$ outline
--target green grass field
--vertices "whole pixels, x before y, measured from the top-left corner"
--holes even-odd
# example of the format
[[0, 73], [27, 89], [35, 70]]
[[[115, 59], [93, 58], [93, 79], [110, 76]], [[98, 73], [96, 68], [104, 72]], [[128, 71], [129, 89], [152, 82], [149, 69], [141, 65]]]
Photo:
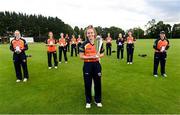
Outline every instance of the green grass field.
[[[28, 64], [30, 79], [27, 83], [16, 83], [15, 71], [12, 60], [12, 54], [9, 49], [9, 45], [0, 45], [0, 113], [80, 113], [84, 114], [101, 113], [162, 113], [180, 113], [180, 70], [179, 72], [180, 64], [180, 40], [170, 40], [170, 44], [171, 46], [168, 52], [167, 64], [166, 68], [168, 77], [164, 78], [160, 77], [156, 78], [152, 77], [153, 61], [153, 48], [152, 50], [153, 40], [138, 40], [135, 46], [134, 65], [126, 65], [126, 49], [125, 52], [125, 60], [121, 61], [116, 59], [116, 53], [113, 53], [111, 57], [106, 56], [101, 60], [102, 68], [102, 84], [103, 108], [98, 108], [93, 104], [91, 109], [85, 109], [84, 83], [82, 73], [83, 61], [78, 58], [80, 57], [70, 57], [68, 52], [68, 64], [63, 63], [56, 69], [48, 70], [47, 65], [47, 60], [46, 47], [42, 44], [34, 43], [36, 44], [29, 44], [29, 49], [26, 54], [32, 54], [32, 58], [28, 58]], [[142, 54], [144, 53], [148, 55], [146, 58], [138, 57], [138, 54]], [[116, 50], [115, 43], [113, 49]]]

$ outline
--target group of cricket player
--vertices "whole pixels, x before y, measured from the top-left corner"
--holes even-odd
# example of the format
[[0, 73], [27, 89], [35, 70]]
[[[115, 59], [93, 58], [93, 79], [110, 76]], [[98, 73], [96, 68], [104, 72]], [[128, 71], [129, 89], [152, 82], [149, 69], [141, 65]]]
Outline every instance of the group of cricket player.
[[[84, 61], [83, 69], [83, 73], [85, 92], [85, 97], [86, 101], [85, 108], [91, 108], [92, 101], [92, 97], [94, 97], [94, 102], [98, 107], [102, 107], [102, 101], [101, 80], [102, 74], [101, 70], [102, 68], [100, 62], [100, 58], [104, 57], [104, 52], [106, 49], [106, 56], [111, 56], [112, 48], [112, 39], [110, 33], [107, 34], [107, 38], [103, 40], [106, 46], [105, 50], [102, 43], [98, 51], [96, 45], [97, 34], [95, 28], [90, 24], [85, 30], [85, 41], [82, 41], [80, 34], [76, 39], [74, 34], [70, 39], [68, 34], [61, 33], [59, 40], [55, 39], [52, 32], [48, 32], [48, 38], [45, 42], [47, 49], [47, 55], [48, 69], [57, 69], [59, 64], [63, 62], [67, 64], [68, 60], [67, 52], [70, 52], [70, 56], [77, 55]], [[27, 57], [25, 51], [28, 50], [28, 45], [26, 41], [21, 37], [20, 31], [16, 30], [14, 33], [14, 38], [10, 44], [10, 49], [13, 53], [13, 61], [17, 79], [16, 81], [17, 83], [22, 81], [26, 83], [29, 79], [29, 76], [27, 64]], [[169, 42], [166, 36], [164, 31], [161, 31], [158, 38], [155, 41], [153, 46], [154, 50], [154, 63], [153, 76], [158, 78], [158, 71], [157, 73], [159, 62], [161, 66], [161, 73], [162, 77], [167, 77], [165, 70], [165, 67], [167, 55], [167, 51], [169, 47]], [[136, 39], [135, 38], [132, 31], [128, 31], [126, 36], [120, 33], [117, 39], [116, 38], [117, 52], [116, 50], [118, 60], [124, 60], [124, 48], [126, 43], [127, 59], [127, 64], [133, 64], [133, 57], [135, 46]], [[92, 88], [94, 89], [94, 96], [92, 96]], [[64, 57], [64, 61], [62, 61], [62, 57]], [[54, 62], [52, 65], [52, 57]], [[57, 50], [59, 55], [57, 56]], [[24, 71], [21, 71], [21, 67], [22, 69]], [[92, 87], [93, 83], [94, 87]]]

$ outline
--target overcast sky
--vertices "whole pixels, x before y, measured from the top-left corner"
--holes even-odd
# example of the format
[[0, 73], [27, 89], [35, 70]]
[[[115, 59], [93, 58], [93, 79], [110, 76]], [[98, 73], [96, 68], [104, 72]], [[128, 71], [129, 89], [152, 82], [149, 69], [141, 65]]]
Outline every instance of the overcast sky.
[[41, 14], [45, 16], [51, 16], [55, 17], [56, 16], [66, 23], [69, 24], [74, 27], [74, 26], [85, 27], [90, 24], [97, 26], [107, 27], [114, 26], [120, 27], [123, 29], [127, 29], [135, 27], [139, 27], [144, 28], [146, 23], [150, 20], [152, 19], [156, 19], [157, 21], [161, 20], [167, 23], [173, 24], [174, 23], [180, 23], [180, 0], [125, 0], [1, 0], [0, 7], [0, 11], [12, 11], [30, 14]]

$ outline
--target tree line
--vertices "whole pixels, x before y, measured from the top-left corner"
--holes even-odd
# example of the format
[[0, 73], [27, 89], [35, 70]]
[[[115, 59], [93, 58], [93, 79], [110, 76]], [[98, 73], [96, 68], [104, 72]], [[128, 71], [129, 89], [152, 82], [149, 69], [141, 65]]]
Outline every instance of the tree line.
[[[47, 37], [48, 32], [51, 31], [54, 33], [54, 38], [59, 38], [61, 33], [69, 34], [70, 36], [74, 34], [77, 37], [79, 34], [84, 40], [84, 34], [85, 28], [78, 28], [80, 27], [76, 26], [73, 28], [69, 25], [65, 23], [60, 19], [57, 17], [48, 17], [40, 15], [27, 15], [26, 13], [22, 13], [10, 12], [6, 11], [4, 12], [0, 12], [0, 37], [12, 37], [15, 30], [20, 30], [23, 36], [33, 37], [36, 42], [40, 41], [44, 41]], [[172, 27], [170, 24], [166, 24], [162, 21], [157, 22], [155, 21], [157, 20], [153, 19], [149, 21], [148, 21], [146, 25], [145, 26], [146, 30], [141, 29], [140, 27], [130, 28], [130, 29], [133, 33], [134, 37], [138, 39], [151, 38], [156, 38], [159, 36], [159, 32], [163, 30], [164, 31], [166, 32], [166, 36], [169, 38], [180, 38], [180, 23], [178, 24], [174, 24]], [[107, 33], [110, 33], [112, 38], [117, 40], [119, 33], [121, 33], [125, 36], [128, 30], [126, 30], [126, 31], [121, 28], [113, 26], [108, 28], [106, 27], [104, 28], [100, 26], [96, 27], [95, 27], [97, 34], [101, 35], [104, 39], [107, 35]]]

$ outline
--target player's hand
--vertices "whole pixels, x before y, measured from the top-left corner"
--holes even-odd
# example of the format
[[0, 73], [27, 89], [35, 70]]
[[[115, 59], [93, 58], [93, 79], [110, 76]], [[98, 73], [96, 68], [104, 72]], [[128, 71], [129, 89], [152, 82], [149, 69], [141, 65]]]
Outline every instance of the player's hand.
[[23, 51], [20, 50], [15, 50], [16, 53], [19, 54]]
[[94, 59], [100, 58], [100, 54], [99, 54], [92, 56], [93, 60]]
[[47, 45], [52, 47], [53, 45], [54, 44], [49, 44]]
[[161, 53], [166, 52], [166, 50], [162, 50], [159, 52], [163, 52]]
[[96, 55], [97, 58], [100, 58], [100, 54], [99, 51]]

